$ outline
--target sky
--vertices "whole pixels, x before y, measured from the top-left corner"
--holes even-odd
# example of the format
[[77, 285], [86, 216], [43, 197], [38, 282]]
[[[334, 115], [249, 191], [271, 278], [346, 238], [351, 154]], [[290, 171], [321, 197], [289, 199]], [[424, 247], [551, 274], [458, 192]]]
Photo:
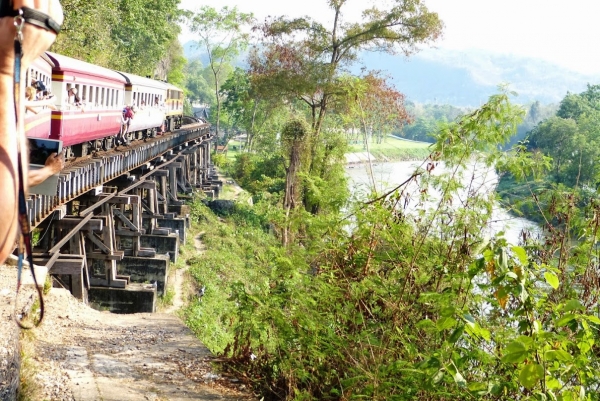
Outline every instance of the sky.
[[[592, 0], [511, 0], [423, 0], [429, 9], [438, 13], [445, 26], [443, 37], [433, 45], [442, 50], [467, 53], [476, 50], [497, 54], [508, 54], [545, 60], [574, 71], [586, 74], [600, 74], [600, 29], [597, 21], [600, 14], [600, 1]], [[308, 15], [326, 24], [331, 13], [325, 0], [260, 0], [253, 2], [238, 0], [181, 0], [181, 8], [194, 11], [204, 4], [218, 9], [224, 6], [237, 6], [240, 11], [252, 12], [260, 21], [269, 15], [286, 15], [292, 17]], [[360, 10], [371, 4], [383, 5], [387, 0], [348, 0], [346, 18], [353, 21], [360, 17]], [[182, 42], [193, 40], [193, 36], [187, 30], [179, 37]]]

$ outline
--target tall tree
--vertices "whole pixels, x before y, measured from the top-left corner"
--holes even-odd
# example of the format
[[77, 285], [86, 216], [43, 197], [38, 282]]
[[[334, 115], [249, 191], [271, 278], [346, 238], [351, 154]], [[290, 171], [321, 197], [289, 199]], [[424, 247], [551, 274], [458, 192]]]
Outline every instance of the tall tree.
[[198, 46], [204, 49], [208, 55], [209, 66], [214, 80], [213, 86], [216, 102], [216, 134], [219, 136], [222, 96], [219, 92], [221, 84], [226, 78], [222, 77], [223, 69], [239, 55], [246, 47], [248, 43], [248, 32], [243, 31], [253, 20], [252, 14], [243, 13], [238, 11], [237, 7], [231, 8], [225, 6], [220, 11], [208, 6], [203, 6], [198, 13], [190, 17], [190, 28], [198, 37]]
[[[293, 98], [297, 99], [308, 108], [311, 124], [311, 134], [308, 139], [311, 149], [311, 158], [309, 171], [317, 176], [323, 176], [328, 166], [327, 152], [317, 152], [317, 147], [321, 145], [321, 132], [326, 114], [333, 104], [343, 93], [340, 89], [338, 78], [344, 69], [356, 61], [361, 51], [379, 51], [391, 53], [399, 51], [409, 55], [417, 51], [419, 45], [433, 41], [441, 34], [442, 24], [436, 13], [430, 12], [420, 0], [394, 0], [388, 9], [374, 7], [364, 10], [361, 22], [345, 22], [343, 11], [348, 0], [329, 0], [328, 4], [333, 14], [330, 28], [308, 17], [289, 19], [282, 17], [268, 20], [258, 28], [263, 33], [265, 41], [261, 48], [254, 51], [250, 60], [251, 72], [256, 85], [265, 93], [270, 93], [289, 101]], [[305, 203], [305, 207], [314, 213], [318, 212], [319, 205]]]
[[106, 67], [138, 74], [144, 76], [153, 74], [158, 62], [167, 55], [169, 46], [176, 39], [180, 29], [177, 23], [181, 16], [182, 11], [178, 9], [179, 0], [114, 0], [110, 1], [100, 0], [63, 0], [62, 4], [65, 12], [65, 22], [61, 33], [52, 49], [56, 52]]
[[246, 151], [252, 151], [255, 137], [265, 129], [267, 125], [274, 125], [272, 117], [282, 109], [280, 102], [268, 101], [273, 99], [264, 99], [261, 95], [253, 86], [248, 73], [242, 69], [238, 67], [223, 84], [221, 87], [221, 93], [224, 98], [223, 107], [232, 120], [232, 124], [236, 129], [240, 129], [246, 133]]

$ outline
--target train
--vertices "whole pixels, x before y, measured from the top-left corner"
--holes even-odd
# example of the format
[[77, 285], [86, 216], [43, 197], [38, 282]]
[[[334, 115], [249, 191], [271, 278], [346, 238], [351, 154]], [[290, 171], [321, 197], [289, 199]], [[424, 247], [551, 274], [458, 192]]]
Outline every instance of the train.
[[[39, 102], [40, 106], [36, 106], [36, 102], [27, 102], [34, 107], [28, 107], [24, 119], [26, 137], [31, 138], [61, 140], [66, 159], [81, 157], [118, 146], [116, 139], [122, 128], [124, 108], [131, 107], [135, 114], [129, 125], [126, 136], [127, 141], [150, 138], [165, 132], [173, 131], [181, 126], [183, 117], [184, 91], [176, 86], [169, 83], [102, 67], [52, 52], [47, 52], [32, 63], [26, 74], [25, 81], [28, 85], [35, 83], [41, 88], [46, 88], [52, 97]], [[78, 103], [73, 102], [73, 93], [80, 99]]]

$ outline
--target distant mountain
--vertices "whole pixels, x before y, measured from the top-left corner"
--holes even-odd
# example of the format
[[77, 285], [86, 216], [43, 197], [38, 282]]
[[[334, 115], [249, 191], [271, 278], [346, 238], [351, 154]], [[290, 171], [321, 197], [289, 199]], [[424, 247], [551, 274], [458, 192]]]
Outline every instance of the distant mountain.
[[[421, 103], [450, 104], [456, 106], [477, 106], [488, 100], [489, 96], [498, 92], [498, 86], [506, 83], [511, 91], [517, 92], [518, 96], [514, 101], [523, 104], [537, 100], [543, 103], [558, 103], [568, 92], [577, 93], [584, 91], [588, 83], [593, 84], [600, 83], [600, 76], [584, 75], [542, 60], [505, 55], [495, 55], [479, 51], [461, 52], [436, 49], [429, 49], [409, 58], [378, 53], [363, 53], [363, 65], [369, 69], [381, 70], [392, 77], [394, 85], [410, 100]], [[353, 72], [358, 72], [360, 68], [356, 68]]]
[[[509, 89], [518, 93], [517, 103], [525, 104], [537, 100], [545, 104], [558, 103], [568, 92], [577, 93], [584, 91], [588, 83], [595, 84], [600, 83], [600, 76], [584, 75], [542, 60], [508, 55], [497, 55], [480, 51], [456, 51], [441, 49], [428, 49], [409, 58], [399, 55], [390, 55], [379, 53], [363, 53], [362, 63], [353, 67], [351, 72], [359, 74], [362, 66], [372, 70], [380, 70], [391, 77], [394, 84], [411, 101], [428, 104], [449, 104], [460, 107], [474, 107], [486, 102], [489, 96], [498, 92], [498, 85], [508, 84]], [[205, 66], [208, 60], [202, 51], [192, 41], [183, 44], [185, 56], [189, 59], [200, 59]], [[237, 64], [242, 65], [243, 61], [239, 60]]]
[[206, 65], [208, 61], [207, 53], [202, 49], [200, 49], [197, 42], [193, 41], [188, 41], [182, 45], [184, 51], [184, 55], [187, 59], [191, 61], [199, 58], [203, 65]]

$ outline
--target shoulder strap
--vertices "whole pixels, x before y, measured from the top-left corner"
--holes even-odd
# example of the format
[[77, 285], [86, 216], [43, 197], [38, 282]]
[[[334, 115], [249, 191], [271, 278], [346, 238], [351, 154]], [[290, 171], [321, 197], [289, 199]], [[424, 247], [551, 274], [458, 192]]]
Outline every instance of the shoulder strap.
[[[51, 31], [58, 35], [61, 29], [59, 24], [46, 14], [37, 10], [26, 7], [22, 7], [22, 16], [26, 22]], [[12, 1], [0, 1], [2, 4], [0, 8], [0, 17], [15, 17], [19, 15], [19, 10], [12, 10]]]

